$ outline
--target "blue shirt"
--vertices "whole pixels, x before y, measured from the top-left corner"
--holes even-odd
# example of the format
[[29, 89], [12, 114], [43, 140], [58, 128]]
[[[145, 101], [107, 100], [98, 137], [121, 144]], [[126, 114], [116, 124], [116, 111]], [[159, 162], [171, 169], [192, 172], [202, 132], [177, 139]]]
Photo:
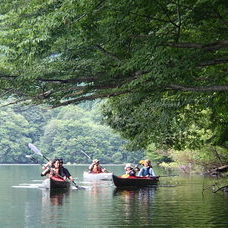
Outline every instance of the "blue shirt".
[[156, 176], [156, 175], [154, 171], [151, 167], [142, 167], [139, 172], [138, 175], [138, 176], [143, 177], [148, 175], [149, 176]]

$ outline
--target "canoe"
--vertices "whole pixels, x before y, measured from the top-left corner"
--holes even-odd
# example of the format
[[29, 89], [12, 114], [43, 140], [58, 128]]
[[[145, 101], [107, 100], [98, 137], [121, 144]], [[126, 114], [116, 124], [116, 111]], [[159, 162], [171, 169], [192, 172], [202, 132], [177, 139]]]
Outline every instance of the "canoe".
[[158, 176], [152, 177], [135, 177], [121, 178], [123, 177], [112, 175], [113, 181], [116, 187], [120, 188], [127, 187], [143, 187], [155, 185], [158, 183], [159, 179], [159, 177]]
[[112, 175], [114, 174], [106, 172], [100, 173], [93, 173], [85, 172], [83, 173], [83, 177], [85, 180], [92, 181], [106, 180], [110, 180], [111, 181], [112, 179]]
[[56, 190], [66, 190], [70, 188], [70, 182], [67, 181], [60, 177], [57, 177], [53, 176], [51, 177], [50, 178], [50, 189], [51, 191]]

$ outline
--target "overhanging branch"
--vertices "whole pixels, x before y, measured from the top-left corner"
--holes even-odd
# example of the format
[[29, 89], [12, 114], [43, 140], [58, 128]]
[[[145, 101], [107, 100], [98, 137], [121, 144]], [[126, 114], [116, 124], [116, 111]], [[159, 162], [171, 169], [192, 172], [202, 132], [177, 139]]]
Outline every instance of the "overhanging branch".
[[217, 59], [211, 60], [204, 62], [200, 63], [199, 66], [202, 67], [207, 66], [211, 66], [221, 64], [228, 63], [228, 58], [225, 58], [221, 59]]
[[180, 85], [170, 84], [172, 85], [167, 86], [167, 89], [183, 91], [201, 92], [211, 92], [224, 91], [228, 91], [228, 85], [211, 86], [193, 87], [188, 87]]
[[118, 61], [120, 61], [120, 59], [114, 54], [106, 50], [102, 47], [99, 45], [95, 45], [96, 49], [97, 48], [106, 55]]
[[180, 48], [188, 48], [203, 49], [207, 51], [213, 51], [221, 49], [225, 49], [228, 48], [228, 40], [222, 40], [214, 42], [207, 44], [191, 43], [167, 43], [163, 45], [173, 47]]
[[124, 94], [130, 93], [132, 91], [129, 91], [125, 90], [127, 91], [113, 92], [115, 93], [99, 94], [95, 94], [88, 96], [84, 96], [80, 97], [70, 100], [62, 102], [57, 105], [53, 106], [53, 108], [59, 107], [61, 106], [65, 106], [71, 104], [77, 104], [81, 102], [81, 101], [96, 100], [94, 99], [104, 98], [108, 98], [121, 95]]

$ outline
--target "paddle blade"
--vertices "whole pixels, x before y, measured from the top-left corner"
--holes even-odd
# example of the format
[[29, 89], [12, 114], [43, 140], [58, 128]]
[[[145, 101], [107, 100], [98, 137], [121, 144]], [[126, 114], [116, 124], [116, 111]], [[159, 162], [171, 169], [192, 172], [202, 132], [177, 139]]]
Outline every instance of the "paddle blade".
[[25, 157], [31, 159], [32, 156], [30, 155], [25, 155]]
[[34, 145], [30, 143], [29, 142], [28, 146], [32, 151], [38, 155], [43, 156], [39, 149]]

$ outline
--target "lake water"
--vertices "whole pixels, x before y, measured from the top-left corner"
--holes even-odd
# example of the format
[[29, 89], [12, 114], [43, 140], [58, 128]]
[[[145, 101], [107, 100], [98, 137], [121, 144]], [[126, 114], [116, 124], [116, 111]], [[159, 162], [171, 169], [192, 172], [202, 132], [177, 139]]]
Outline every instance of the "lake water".
[[[115, 227], [215, 227], [228, 227], [228, 195], [224, 193], [213, 193], [209, 190], [202, 192], [203, 186], [209, 181], [200, 176], [186, 176], [166, 177], [160, 178], [160, 182], [157, 187], [145, 188], [134, 190], [117, 190], [111, 181], [106, 181], [94, 183], [83, 181], [83, 171], [86, 170], [86, 166], [69, 166], [67, 167], [73, 176], [78, 178], [76, 182], [87, 189], [83, 190], [72, 190], [66, 193], [51, 195], [48, 190], [43, 190], [36, 187], [43, 179], [39, 176], [40, 172], [40, 167], [35, 165], [0, 165], [1, 180], [0, 195], [0, 228], [11, 227], [43, 228], [90, 227], [98, 228]], [[118, 175], [122, 174], [123, 166], [104, 166], [109, 170]], [[158, 174], [162, 175], [161, 171], [157, 170]]]

